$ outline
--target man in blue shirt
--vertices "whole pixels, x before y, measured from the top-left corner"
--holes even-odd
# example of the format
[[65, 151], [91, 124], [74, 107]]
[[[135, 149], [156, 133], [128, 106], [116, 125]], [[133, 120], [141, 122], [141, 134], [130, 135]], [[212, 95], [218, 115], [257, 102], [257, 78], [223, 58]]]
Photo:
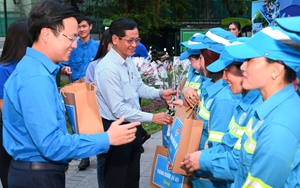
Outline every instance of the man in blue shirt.
[[8, 153], [13, 159], [9, 170], [8, 181], [8, 187], [34, 187], [45, 188], [52, 187], [61, 188], [65, 187], [65, 172], [68, 166], [68, 162], [75, 158], [83, 158], [95, 155], [107, 151], [111, 145], [118, 145], [132, 142], [135, 138], [138, 122], [120, 126], [118, 126], [124, 119], [122, 118], [112, 124], [107, 132], [88, 135], [69, 134], [66, 126], [65, 111], [61, 96], [57, 90], [55, 77], [59, 69], [58, 62], [67, 61], [73, 49], [77, 47], [78, 24], [76, 19], [77, 13], [73, 7], [57, 0], [42, 0], [33, 6], [28, 17], [28, 28], [29, 34], [33, 42], [32, 48], [27, 48], [25, 56], [21, 60], [18, 65], [4, 85], [3, 114], [3, 145]]
[[147, 50], [145, 46], [140, 42], [139, 42], [137, 46], [133, 55], [133, 57], [142, 57], [148, 59], [149, 57], [148, 51]]
[[[132, 56], [140, 40], [137, 25], [133, 20], [125, 18], [120, 18], [113, 21], [109, 29], [112, 37], [113, 46], [106, 55], [96, 67], [95, 72], [95, 80], [97, 87], [97, 98], [103, 120], [104, 130], [108, 129], [111, 125], [111, 122], [125, 115], [125, 122], [153, 122], [161, 125], [172, 123], [172, 117], [165, 113], [161, 113], [153, 114], [141, 111], [139, 102], [139, 98], [153, 99], [160, 98], [170, 100], [172, 95], [177, 93], [173, 90], [161, 90], [150, 87], [144, 84], [132, 60]], [[108, 152], [106, 157], [105, 168], [105, 187], [114, 188], [123, 188], [127, 187], [134, 188], [139, 188], [140, 169], [141, 141], [140, 127], [139, 127], [134, 141], [128, 144], [118, 147], [112, 146]]]
[[90, 62], [92, 62], [97, 52], [100, 43], [99, 42], [92, 39], [90, 35], [90, 32], [93, 26], [91, 20], [88, 16], [80, 15], [77, 19], [79, 26], [78, 28], [80, 40], [77, 41], [77, 48], [73, 50], [70, 57], [68, 62], [62, 62], [61, 64], [62, 68], [61, 69], [61, 73], [65, 74], [70, 75], [70, 81], [73, 82], [85, 76], [86, 74], [86, 70]]

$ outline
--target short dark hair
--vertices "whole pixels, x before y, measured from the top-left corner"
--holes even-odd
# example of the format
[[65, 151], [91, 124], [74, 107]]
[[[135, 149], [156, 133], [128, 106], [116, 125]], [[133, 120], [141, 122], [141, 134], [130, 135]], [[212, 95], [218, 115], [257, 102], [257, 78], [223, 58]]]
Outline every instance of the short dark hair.
[[13, 22], [12, 22], [8, 28], [3, 48], [2, 54], [0, 60], [0, 64], [7, 63], [11, 64], [17, 62], [19, 62], [25, 54], [26, 53], [26, 49], [27, 47], [31, 47], [32, 44], [28, 32], [28, 25], [26, 21], [22, 20], [17, 20]]
[[85, 15], [82, 15], [82, 14], [78, 16], [77, 19], [78, 24], [79, 24], [83, 21], [87, 21], [87, 22], [90, 26], [92, 23], [92, 21], [90, 17]]
[[94, 61], [105, 56], [107, 53], [107, 48], [110, 43], [112, 43], [112, 38], [109, 32], [109, 29], [105, 30], [102, 34], [101, 41], [100, 40], [100, 45], [99, 45], [97, 53], [94, 59]]
[[114, 35], [116, 35], [120, 37], [124, 37], [125, 35], [125, 31], [128, 30], [132, 30], [136, 28], [137, 28], [137, 24], [134, 20], [127, 18], [125, 18], [121, 17], [113, 21], [110, 26], [109, 29], [111, 36]]
[[[64, 29], [63, 20], [67, 18], [73, 17], [77, 19], [78, 15], [76, 8], [72, 6], [62, 2], [59, 0], [44, 0], [37, 2], [32, 8], [28, 16], [28, 24], [29, 34], [33, 43], [34, 42], [38, 39], [38, 37], [42, 28], [50, 28], [55, 31], [60, 31]], [[58, 35], [58, 32], [54, 32], [55, 35]]]

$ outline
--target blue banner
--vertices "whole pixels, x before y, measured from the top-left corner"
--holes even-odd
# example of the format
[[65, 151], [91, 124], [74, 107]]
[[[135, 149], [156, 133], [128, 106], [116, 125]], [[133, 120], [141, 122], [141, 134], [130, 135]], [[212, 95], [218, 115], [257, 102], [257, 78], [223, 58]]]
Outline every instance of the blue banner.
[[168, 153], [171, 164], [174, 164], [175, 157], [178, 150], [178, 148], [180, 140], [182, 134], [183, 124], [177, 116], [176, 119], [172, 127], [171, 131], [170, 138], [168, 146]]
[[75, 107], [72, 105], [65, 105], [67, 112], [69, 121], [71, 125], [72, 130], [74, 134], [77, 133], [76, 122]]
[[169, 142], [169, 136], [167, 135], [168, 129], [168, 125], [163, 125], [162, 134], [162, 146], [168, 146]]
[[154, 165], [153, 183], [163, 188], [182, 188], [183, 186], [184, 180], [184, 176], [177, 174], [172, 173], [172, 172], [169, 165], [168, 164], [168, 158], [159, 154], [157, 156], [155, 167]]

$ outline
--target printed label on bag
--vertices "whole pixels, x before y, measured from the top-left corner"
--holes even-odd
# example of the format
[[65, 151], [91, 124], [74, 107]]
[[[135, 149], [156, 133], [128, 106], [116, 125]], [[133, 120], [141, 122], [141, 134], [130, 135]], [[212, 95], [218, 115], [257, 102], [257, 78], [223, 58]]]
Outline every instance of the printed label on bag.
[[170, 125], [163, 125], [162, 134], [162, 145], [164, 146], [168, 146], [169, 142], [169, 137], [168, 132]]
[[159, 154], [157, 156], [156, 163], [154, 168], [153, 183], [163, 188], [169, 188], [167, 187], [174, 188], [182, 188], [184, 180], [184, 176], [177, 174], [172, 173], [172, 172], [169, 165], [168, 164], [168, 158]]
[[181, 119], [177, 118], [176, 119], [173, 125], [170, 136], [168, 151], [169, 158], [171, 163], [174, 164], [175, 157], [178, 150], [178, 145], [179, 147], [180, 138], [182, 133], [183, 123], [179, 120]]
[[75, 107], [72, 105], [65, 105], [67, 112], [70, 124], [71, 124], [71, 127], [74, 134], [78, 133], [77, 130], [76, 120]]

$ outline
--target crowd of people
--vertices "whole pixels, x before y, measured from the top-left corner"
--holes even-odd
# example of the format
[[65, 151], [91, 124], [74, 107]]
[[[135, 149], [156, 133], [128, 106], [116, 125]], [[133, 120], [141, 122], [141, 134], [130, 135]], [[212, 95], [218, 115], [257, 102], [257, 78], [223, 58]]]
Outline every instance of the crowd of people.
[[[150, 87], [144, 84], [132, 60], [135, 55], [148, 58], [148, 54], [140, 41], [138, 26], [134, 20], [127, 18], [119, 18], [114, 20], [108, 29], [103, 32], [100, 42], [93, 40], [90, 35], [92, 24], [90, 18], [79, 14], [75, 8], [58, 0], [41, 0], [33, 6], [26, 21], [15, 21], [9, 26], [0, 61], [0, 86], [1, 144], [0, 148], [1, 180], [3, 187], [65, 187], [65, 172], [71, 159], [82, 158], [78, 168], [84, 171], [89, 165], [89, 157], [97, 154], [97, 175], [99, 187], [120, 188], [139, 188], [140, 166], [140, 158], [143, 151], [142, 145], [150, 136], [139, 123], [150, 122], [163, 125], [172, 124], [173, 117], [165, 113], [153, 114], [141, 111], [140, 98], [167, 100], [177, 106], [188, 106], [194, 109], [197, 116], [204, 124], [198, 151], [187, 154], [181, 164], [195, 174], [189, 179], [195, 188], [224, 187], [283, 187], [290, 188], [300, 186], [299, 176], [300, 170], [300, 127], [297, 120], [300, 109], [300, 99], [293, 84], [300, 67], [300, 30], [297, 26], [300, 17], [276, 19], [278, 27], [267, 27], [249, 38], [241, 36], [241, 26], [236, 20], [228, 25], [228, 31], [221, 28], [210, 28], [206, 34], [196, 33], [187, 41], [181, 43], [187, 50], [180, 55], [181, 60], [188, 59], [191, 63], [180, 98], [174, 102], [170, 100], [178, 92], [171, 89], [163, 90]], [[70, 134], [67, 129], [64, 105], [56, 83], [56, 75], [59, 71], [70, 76], [70, 81], [74, 82], [83, 78], [88, 82], [96, 83], [97, 89], [96, 93], [105, 132], [91, 135], [79, 134]]]

